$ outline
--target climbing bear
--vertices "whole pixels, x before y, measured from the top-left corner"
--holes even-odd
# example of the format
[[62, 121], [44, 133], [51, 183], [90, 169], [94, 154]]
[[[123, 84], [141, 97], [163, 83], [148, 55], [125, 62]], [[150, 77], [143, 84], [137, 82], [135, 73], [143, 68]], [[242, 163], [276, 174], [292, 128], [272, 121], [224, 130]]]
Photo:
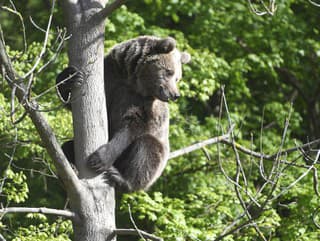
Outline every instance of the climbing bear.
[[[181, 79], [182, 73], [181, 65], [190, 62], [190, 55], [179, 51], [173, 38], [159, 38], [151, 36], [142, 36], [116, 45], [105, 58], [105, 88], [107, 103], [106, 103], [109, 121], [109, 133], [110, 141], [97, 149], [88, 159], [88, 166], [99, 173], [104, 172], [106, 179], [110, 184], [114, 184], [125, 192], [129, 192], [149, 188], [161, 174], [167, 162], [169, 151], [169, 141], [168, 137], [169, 125], [169, 119], [168, 100], [176, 100], [180, 95], [176, 83]], [[57, 78], [57, 86], [60, 97], [65, 101], [69, 100], [72, 87], [75, 83], [81, 83], [83, 74], [72, 67], [67, 67]], [[74, 162], [73, 140], [63, 144], [64, 152], [70, 161]]]

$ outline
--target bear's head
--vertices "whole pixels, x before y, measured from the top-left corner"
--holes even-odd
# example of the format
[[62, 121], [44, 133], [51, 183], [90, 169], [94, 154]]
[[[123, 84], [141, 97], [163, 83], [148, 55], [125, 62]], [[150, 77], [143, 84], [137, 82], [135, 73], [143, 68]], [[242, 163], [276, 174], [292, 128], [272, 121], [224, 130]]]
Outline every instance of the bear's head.
[[141, 95], [155, 98], [167, 102], [170, 100], [176, 100], [180, 95], [177, 85], [177, 82], [182, 78], [182, 64], [188, 63], [191, 58], [189, 54], [184, 52], [180, 52], [176, 47], [176, 42], [172, 37], [161, 39], [154, 39], [153, 45], [149, 49], [149, 53], [145, 55], [137, 70], [137, 90]]

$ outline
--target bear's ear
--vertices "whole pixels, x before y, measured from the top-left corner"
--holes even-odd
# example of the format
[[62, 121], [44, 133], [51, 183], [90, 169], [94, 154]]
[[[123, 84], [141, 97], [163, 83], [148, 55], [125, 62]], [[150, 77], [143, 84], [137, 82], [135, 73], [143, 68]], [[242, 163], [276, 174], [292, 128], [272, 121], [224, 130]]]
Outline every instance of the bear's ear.
[[181, 63], [184, 64], [189, 63], [191, 60], [191, 55], [190, 54], [186, 52], [182, 52], [181, 55]]
[[166, 38], [157, 40], [155, 43], [154, 47], [153, 45], [153, 51], [151, 52], [158, 53], [168, 53], [172, 51], [176, 46], [176, 42], [175, 39], [171, 38], [172, 37], [168, 37]]

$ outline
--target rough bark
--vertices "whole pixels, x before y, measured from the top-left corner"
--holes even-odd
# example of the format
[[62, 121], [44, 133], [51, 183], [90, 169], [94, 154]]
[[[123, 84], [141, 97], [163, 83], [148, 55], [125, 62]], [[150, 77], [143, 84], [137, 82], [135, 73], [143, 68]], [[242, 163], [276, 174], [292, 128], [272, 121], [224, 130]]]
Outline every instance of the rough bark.
[[87, 157], [101, 145], [106, 143], [108, 139], [107, 117], [105, 96], [104, 89], [104, 36], [105, 22], [102, 18], [98, 18], [97, 14], [103, 9], [106, 2], [105, 0], [96, 1], [88, 0], [71, 1], [65, 2], [65, 15], [68, 21], [67, 29], [72, 36], [68, 46], [69, 65], [74, 66], [84, 73], [84, 82], [81, 87], [74, 89], [72, 93], [74, 100], [72, 103], [76, 163], [82, 183], [82, 189], [79, 200], [70, 200], [72, 209], [79, 217], [73, 222], [74, 232], [74, 240], [81, 241], [90, 241], [115, 240], [112, 234], [115, 227], [115, 206], [114, 189], [103, 182], [102, 178], [87, 168], [86, 163]]

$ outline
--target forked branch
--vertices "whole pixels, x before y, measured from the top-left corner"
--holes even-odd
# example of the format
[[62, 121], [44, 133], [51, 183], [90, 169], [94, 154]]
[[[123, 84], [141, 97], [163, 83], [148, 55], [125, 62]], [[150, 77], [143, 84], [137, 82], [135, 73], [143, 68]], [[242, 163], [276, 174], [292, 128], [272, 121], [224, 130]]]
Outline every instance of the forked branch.
[[0, 32], [0, 67], [3, 71], [1, 73], [3, 77], [8, 83], [10, 87], [15, 89], [14, 93], [17, 98], [21, 102], [29, 116], [33, 122], [47, 150], [55, 165], [60, 178], [64, 184], [70, 195], [74, 195], [79, 194], [81, 186], [79, 180], [77, 176], [73, 170], [70, 164], [67, 160], [50, 126], [44, 117], [41, 113], [36, 110], [38, 105], [36, 101], [28, 102], [25, 101], [25, 97], [27, 93], [27, 88], [22, 82], [23, 79], [17, 75], [14, 69], [10, 59], [6, 51], [4, 43], [4, 39], [1, 30]]

